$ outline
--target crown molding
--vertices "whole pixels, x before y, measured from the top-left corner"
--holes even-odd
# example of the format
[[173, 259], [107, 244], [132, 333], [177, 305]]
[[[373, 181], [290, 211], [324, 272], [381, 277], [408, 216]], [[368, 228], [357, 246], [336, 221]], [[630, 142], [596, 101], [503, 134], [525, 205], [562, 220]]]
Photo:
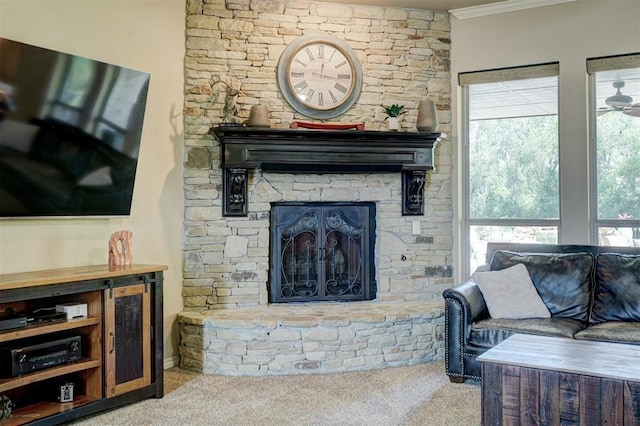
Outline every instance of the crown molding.
[[482, 5], [469, 7], [449, 10], [449, 13], [458, 19], [464, 19], [509, 12], [558, 4], [576, 1], [578, 0], [508, 0]]

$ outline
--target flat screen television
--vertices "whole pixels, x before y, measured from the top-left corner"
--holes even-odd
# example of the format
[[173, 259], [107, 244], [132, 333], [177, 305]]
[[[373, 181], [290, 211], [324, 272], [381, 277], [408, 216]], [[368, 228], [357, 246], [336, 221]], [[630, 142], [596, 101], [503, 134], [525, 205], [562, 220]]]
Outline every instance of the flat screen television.
[[147, 73], [6, 39], [0, 37], [0, 218], [89, 217], [105, 217], [130, 215], [150, 75]]

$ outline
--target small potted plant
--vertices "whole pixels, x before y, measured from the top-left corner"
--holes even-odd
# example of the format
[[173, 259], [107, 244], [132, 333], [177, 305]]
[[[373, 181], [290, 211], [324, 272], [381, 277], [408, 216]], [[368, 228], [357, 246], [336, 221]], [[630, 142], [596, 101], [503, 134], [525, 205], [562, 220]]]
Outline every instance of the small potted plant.
[[381, 105], [387, 117], [384, 118], [388, 121], [388, 129], [397, 131], [399, 127], [398, 121], [400, 116], [407, 113], [404, 105], [394, 104], [389, 106]]

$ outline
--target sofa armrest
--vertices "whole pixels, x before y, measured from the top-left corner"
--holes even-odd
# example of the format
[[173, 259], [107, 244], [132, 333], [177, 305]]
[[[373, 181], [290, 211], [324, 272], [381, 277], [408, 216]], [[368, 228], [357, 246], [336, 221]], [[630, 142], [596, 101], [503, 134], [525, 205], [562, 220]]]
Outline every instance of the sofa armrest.
[[442, 293], [445, 300], [445, 354], [446, 370], [450, 377], [464, 377], [464, 351], [470, 331], [470, 327], [472, 323], [486, 318], [489, 316], [483, 296], [476, 284], [472, 281], [468, 281], [446, 290]]

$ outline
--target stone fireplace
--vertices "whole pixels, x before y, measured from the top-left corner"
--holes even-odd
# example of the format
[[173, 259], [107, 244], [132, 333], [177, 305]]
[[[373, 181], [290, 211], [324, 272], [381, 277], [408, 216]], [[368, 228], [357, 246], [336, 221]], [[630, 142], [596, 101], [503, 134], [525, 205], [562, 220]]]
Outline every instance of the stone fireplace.
[[[418, 161], [420, 149], [408, 154], [403, 144], [392, 139], [377, 144], [340, 141], [330, 144], [302, 140], [280, 148], [279, 154], [268, 150], [269, 142], [236, 152], [248, 161], [227, 162], [222, 142], [210, 132], [223, 117], [224, 99], [209, 84], [220, 79], [243, 93], [238, 99], [240, 120], [248, 118], [251, 105], [268, 105], [273, 132], [285, 131], [293, 121], [307, 119], [294, 113], [278, 93], [275, 69], [281, 52], [294, 38], [309, 32], [327, 32], [346, 40], [357, 53], [365, 71], [362, 93], [353, 108], [334, 121], [345, 123], [365, 122], [367, 133], [385, 133], [381, 104], [403, 103], [408, 109], [400, 136], [416, 137], [415, 118], [418, 102], [426, 97], [436, 100], [442, 133], [450, 130], [449, 18], [447, 12], [297, 1], [233, 0], [187, 0], [184, 132], [184, 191], [185, 195], [183, 297], [185, 310], [179, 315], [181, 366], [206, 373], [250, 375], [349, 371], [423, 362], [442, 357], [443, 309], [441, 292], [452, 284], [452, 143], [444, 138], [426, 159], [437, 171], [401, 165], [406, 161]], [[375, 206], [375, 242], [372, 277], [376, 287], [367, 300], [342, 303], [325, 301], [270, 303], [271, 207], [276, 203], [335, 203], [370, 203]], [[313, 155], [324, 157], [322, 173], [309, 164], [297, 169], [285, 160], [297, 157], [301, 149], [317, 148]], [[370, 166], [345, 170], [335, 164], [368, 160]], [[355, 145], [362, 148], [356, 152], [348, 150]]]
[[[405, 217], [415, 217], [410, 207], [428, 205], [423, 192], [428, 183], [426, 171], [433, 170], [434, 151], [440, 134], [279, 130], [221, 129], [212, 131], [220, 144], [222, 169], [226, 176], [222, 189], [221, 220], [236, 221], [237, 232], [225, 238], [224, 255], [249, 253], [249, 243], [243, 244], [240, 236], [256, 234], [265, 245], [265, 269], [244, 275], [232, 272], [225, 279], [235, 281], [230, 287], [218, 282], [216, 295], [250, 294], [252, 278], [261, 277], [257, 292], [265, 303], [201, 311], [180, 313], [182, 367], [217, 374], [290, 374], [298, 372], [329, 372], [403, 365], [434, 359], [442, 355], [443, 307], [436, 294], [423, 293], [411, 298], [411, 290], [399, 281], [385, 280], [384, 271], [401, 271], [404, 262], [412, 263], [414, 255], [390, 229]], [[420, 275], [426, 281], [446, 283], [450, 277], [450, 269], [425, 268]], [[324, 191], [332, 191], [335, 186], [318, 181], [343, 182], [332, 200], [322, 196]], [[298, 182], [308, 182], [298, 191], [286, 190]], [[392, 287], [399, 289], [398, 297], [388, 297]], [[264, 215], [253, 215], [252, 209], [264, 210]], [[379, 279], [388, 284], [382, 289], [378, 284]], [[433, 287], [439, 293], [445, 288]]]

